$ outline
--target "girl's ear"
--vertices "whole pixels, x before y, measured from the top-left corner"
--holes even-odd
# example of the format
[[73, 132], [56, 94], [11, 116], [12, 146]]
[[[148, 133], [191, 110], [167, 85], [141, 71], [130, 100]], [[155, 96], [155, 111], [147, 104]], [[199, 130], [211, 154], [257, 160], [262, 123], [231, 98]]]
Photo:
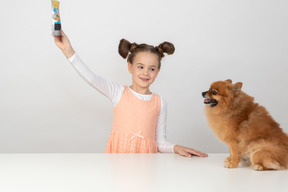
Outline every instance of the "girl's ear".
[[128, 70], [131, 75], [132, 73], [132, 69], [133, 65], [129, 62], [128, 63]]
[[156, 68], [158, 69], [158, 73], [159, 73], [161, 68]]

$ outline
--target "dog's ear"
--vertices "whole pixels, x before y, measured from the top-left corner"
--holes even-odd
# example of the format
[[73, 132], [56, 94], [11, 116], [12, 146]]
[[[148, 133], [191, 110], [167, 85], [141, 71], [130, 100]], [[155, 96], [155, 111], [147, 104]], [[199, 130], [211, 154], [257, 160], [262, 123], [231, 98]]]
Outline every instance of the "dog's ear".
[[232, 80], [230, 79], [228, 79], [226, 80], [225, 81], [232, 84]]
[[233, 85], [233, 90], [235, 93], [239, 93], [241, 90], [243, 83], [242, 82], [238, 82], [234, 84]]

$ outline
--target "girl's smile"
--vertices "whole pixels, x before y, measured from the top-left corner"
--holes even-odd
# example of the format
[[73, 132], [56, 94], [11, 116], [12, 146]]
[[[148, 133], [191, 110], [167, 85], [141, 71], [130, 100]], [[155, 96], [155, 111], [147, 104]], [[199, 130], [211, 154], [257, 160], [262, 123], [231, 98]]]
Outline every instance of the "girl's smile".
[[146, 82], [150, 80], [151, 79], [143, 78], [139, 78], [143, 81]]
[[134, 60], [133, 63], [128, 62], [128, 65], [129, 73], [132, 74], [132, 80], [133, 82], [131, 86], [131, 89], [141, 94], [151, 94], [149, 88], [156, 78], [160, 70], [159, 67], [159, 59], [157, 55], [153, 53], [147, 52], [141, 52], [136, 55]]

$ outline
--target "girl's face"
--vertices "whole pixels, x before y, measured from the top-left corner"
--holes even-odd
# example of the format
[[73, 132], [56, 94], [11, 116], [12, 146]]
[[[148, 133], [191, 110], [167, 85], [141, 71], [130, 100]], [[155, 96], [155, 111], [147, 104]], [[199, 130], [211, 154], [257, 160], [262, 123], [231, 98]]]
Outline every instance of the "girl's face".
[[133, 63], [128, 62], [128, 69], [130, 74], [132, 74], [133, 85], [131, 86], [135, 88], [134, 91], [136, 91], [139, 89], [146, 89], [150, 93], [149, 88], [156, 78], [160, 70], [159, 67], [159, 59], [157, 55], [153, 53], [147, 52], [139, 52], [134, 58], [134, 59]]

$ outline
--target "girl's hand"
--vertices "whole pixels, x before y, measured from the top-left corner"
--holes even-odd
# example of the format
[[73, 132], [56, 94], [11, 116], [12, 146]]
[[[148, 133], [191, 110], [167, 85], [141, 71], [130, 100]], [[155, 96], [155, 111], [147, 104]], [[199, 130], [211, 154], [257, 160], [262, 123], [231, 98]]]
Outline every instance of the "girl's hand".
[[199, 151], [195, 150], [191, 148], [183, 147], [185, 146], [175, 145], [174, 148], [174, 152], [180, 155], [188, 157], [192, 157], [192, 155], [195, 155], [201, 157], [208, 157], [208, 155]]
[[61, 50], [66, 57], [67, 58], [69, 58], [73, 56], [75, 52], [71, 45], [71, 44], [68, 38], [65, 33], [64, 33], [62, 29], [61, 32], [61, 36], [54, 36], [54, 39], [55, 43]]

